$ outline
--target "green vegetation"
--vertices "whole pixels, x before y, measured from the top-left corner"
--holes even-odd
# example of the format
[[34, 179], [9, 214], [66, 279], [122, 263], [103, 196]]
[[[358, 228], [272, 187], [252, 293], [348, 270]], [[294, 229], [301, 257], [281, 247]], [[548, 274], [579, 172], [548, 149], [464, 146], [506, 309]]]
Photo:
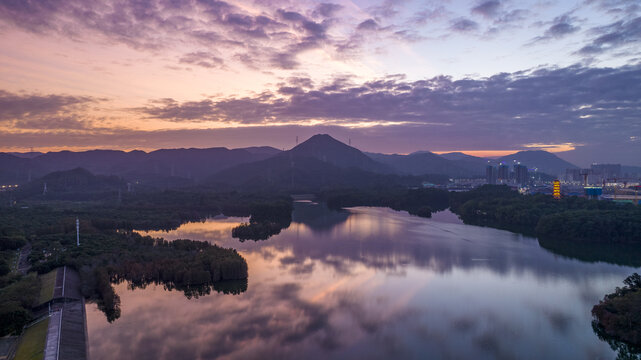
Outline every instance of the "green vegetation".
[[385, 188], [361, 189], [329, 190], [322, 193], [320, 197], [326, 201], [329, 208], [338, 209], [338, 208], [358, 206], [372, 206], [387, 207], [397, 210], [406, 210], [411, 214], [423, 217], [431, 217], [432, 212], [446, 209], [449, 205], [449, 195], [447, 191], [436, 189], [412, 189], [392, 187]]
[[[202, 189], [152, 192], [122, 195], [121, 201], [24, 201], [18, 206], [0, 208], [0, 242], [4, 263], [13, 263], [18, 248], [28, 242], [31, 247], [29, 258], [32, 270], [42, 275], [42, 290], [35, 275], [24, 276], [8, 272], [0, 274], [0, 317], [2, 321], [1, 335], [21, 332], [24, 324], [32, 320], [31, 307], [38, 303], [43, 303], [51, 298], [55, 276], [54, 269], [65, 265], [78, 270], [81, 275], [82, 294], [89, 299], [95, 299], [110, 321], [119, 317], [119, 300], [111, 285], [126, 280], [136, 287], [154, 283], [183, 292], [189, 298], [209, 294], [212, 290], [235, 295], [247, 289], [247, 263], [235, 250], [222, 248], [208, 243], [185, 240], [170, 242], [136, 234], [131, 229], [172, 229], [187, 221], [196, 221], [220, 213], [232, 216], [251, 216], [252, 223], [275, 223], [281, 228], [288, 226], [291, 219], [291, 199], [276, 195], [257, 195], [234, 193], [216, 193]], [[80, 219], [81, 246], [76, 246], [76, 218]]]
[[[614, 293], [605, 295], [604, 299], [592, 308], [592, 313], [595, 318], [593, 326], [598, 335], [605, 338], [625, 343], [627, 349], [631, 352], [638, 352], [641, 348], [641, 276], [635, 272], [623, 281], [625, 286], [621, 288], [617, 287]], [[616, 345], [620, 348], [620, 343]]]
[[612, 244], [604, 242], [584, 242], [570, 241], [554, 238], [539, 238], [538, 242], [540, 246], [556, 254], [572, 258], [578, 259], [584, 262], [605, 262], [618, 265], [634, 267], [641, 267], [641, 247], [634, 243]]
[[39, 296], [37, 302], [33, 304], [35, 305], [43, 304], [49, 301], [53, 298], [55, 283], [56, 282], [57, 270], [53, 270], [45, 274], [39, 276], [40, 285], [40, 289]]
[[16, 261], [16, 254], [18, 249], [26, 244], [26, 239], [22, 236], [20, 234], [19, 230], [10, 226], [0, 227], [0, 277], [4, 276], [10, 273], [15, 265]]
[[26, 329], [21, 339], [16, 351], [15, 360], [36, 360], [43, 359], [44, 355], [44, 351], [46, 344], [46, 338], [49, 321], [49, 318], [47, 318]]
[[543, 240], [554, 239], [565, 241], [621, 243], [636, 243], [641, 241], [641, 208], [630, 204], [621, 204], [605, 201], [592, 200], [576, 197], [566, 197], [558, 200], [546, 195], [521, 195], [506, 186], [485, 185], [468, 192], [450, 194], [451, 209], [466, 223], [477, 225], [494, 227], [536, 236]]
[[291, 215], [293, 208], [291, 201], [278, 201], [270, 203], [256, 203], [251, 205], [251, 217], [249, 223], [242, 224], [232, 229], [232, 236], [239, 239], [241, 242], [247, 240], [265, 240], [274, 235], [278, 234], [283, 228], [287, 228], [291, 222]]
[[11, 333], [19, 334], [22, 330], [23, 326], [32, 320], [32, 316], [31, 309], [39, 294], [40, 284], [35, 274], [31, 274], [23, 277], [7, 286], [3, 287], [0, 293], [0, 335], [13, 334]]

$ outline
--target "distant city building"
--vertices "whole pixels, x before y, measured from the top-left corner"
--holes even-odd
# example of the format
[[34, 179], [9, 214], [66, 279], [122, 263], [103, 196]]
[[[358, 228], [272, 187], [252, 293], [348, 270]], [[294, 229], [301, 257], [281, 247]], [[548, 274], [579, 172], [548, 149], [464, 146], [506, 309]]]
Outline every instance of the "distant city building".
[[529, 179], [528, 170], [527, 166], [519, 164], [515, 164], [514, 167], [515, 180], [517, 184], [521, 185], [525, 185], [529, 183]]
[[600, 187], [585, 187], [584, 190], [585, 190], [585, 194], [588, 198], [593, 199], [599, 199], [601, 196], [603, 192], [602, 188]]
[[591, 181], [594, 183], [601, 183], [618, 178], [621, 178], [621, 164], [592, 164], [590, 170], [591, 174]]
[[491, 184], [493, 185], [497, 183], [497, 170], [494, 166], [490, 165], [486, 165], [486, 182], [487, 184]]
[[566, 169], [566, 171], [565, 180], [569, 182], [574, 182], [579, 183], [583, 181], [583, 177], [581, 174], [581, 169], [577, 169], [574, 168], [570, 169]]
[[498, 177], [497, 175], [498, 180], [502, 183], [507, 183], [508, 179], [509, 181], [510, 175], [509, 166], [502, 164], [498, 166]]

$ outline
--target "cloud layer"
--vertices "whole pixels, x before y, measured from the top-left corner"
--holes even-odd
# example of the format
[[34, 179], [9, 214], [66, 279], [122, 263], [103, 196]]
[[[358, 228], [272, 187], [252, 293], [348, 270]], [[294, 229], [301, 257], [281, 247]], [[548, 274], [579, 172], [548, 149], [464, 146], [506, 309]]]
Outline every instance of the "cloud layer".
[[280, 147], [289, 145], [288, 139], [323, 132], [353, 138], [365, 151], [408, 152], [419, 150], [516, 150], [530, 144], [574, 146], [588, 154], [580, 162], [596, 161], [600, 154], [611, 153], [614, 160], [639, 150], [639, 72], [641, 29], [641, 7], [635, 1], [587, 0], [580, 3], [499, 0], [403, 1], [382, 0], [364, 5], [351, 2], [321, 2], [208, 0], [98, 0], [94, 1], [66, 0], [28, 1], [0, 1], [0, 77], [4, 79], [0, 94], [0, 142], [8, 149], [38, 145], [45, 147], [92, 146], [105, 147], [242, 146], [260, 143]]
[[99, 100], [85, 96], [58, 95], [54, 94], [47, 95], [31, 94], [20, 94], [10, 93], [6, 91], [0, 90], [0, 125], [24, 129], [47, 129], [51, 130], [68, 129], [80, 129], [86, 127], [86, 121], [81, 119], [81, 116], [86, 114], [87, 106]]
[[429, 127], [431, 131], [459, 139], [484, 135], [488, 142], [509, 141], [512, 147], [532, 142], [567, 143], [619, 142], [641, 132], [641, 125], [637, 117], [641, 108], [641, 65], [618, 68], [593, 68], [577, 66], [563, 68], [544, 68], [509, 74], [498, 74], [489, 78], [456, 80], [445, 76], [409, 82], [398, 75], [362, 83], [339, 77], [331, 82], [307, 87], [299, 86], [301, 82], [312, 84], [312, 79], [292, 79], [273, 91], [266, 91], [254, 97], [232, 97], [181, 102], [171, 99], [161, 99], [134, 110], [148, 117], [176, 122], [192, 122], [215, 121], [257, 125], [294, 124], [304, 125], [313, 120], [322, 124], [352, 127], [392, 124], [405, 126], [408, 130], [418, 127]]

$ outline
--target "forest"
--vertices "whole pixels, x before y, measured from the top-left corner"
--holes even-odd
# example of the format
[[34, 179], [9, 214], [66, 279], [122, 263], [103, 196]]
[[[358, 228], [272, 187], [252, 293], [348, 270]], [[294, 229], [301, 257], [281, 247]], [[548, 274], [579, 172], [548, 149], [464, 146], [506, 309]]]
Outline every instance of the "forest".
[[[149, 284], [158, 284], [183, 292], [188, 298], [202, 296], [214, 291], [229, 294], [239, 294], [247, 289], [248, 268], [245, 259], [233, 249], [226, 249], [204, 242], [185, 240], [168, 241], [139, 235], [132, 229], [172, 229], [187, 221], [198, 221], [217, 214], [250, 217], [250, 222], [258, 224], [271, 223], [284, 227], [291, 221], [291, 199], [277, 195], [243, 194], [234, 192], [220, 193], [193, 189], [150, 192], [124, 195], [117, 201], [22, 201], [16, 206], [0, 206], [0, 317], [2, 323], [1, 334], [19, 333], [24, 325], [33, 319], [32, 309], [40, 284], [34, 273], [43, 274], [64, 265], [77, 269], [81, 275], [82, 293], [86, 298], [95, 300], [111, 322], [118, 318], [120, 301], [112, 285], [126, 280], [133, 287], [143, 287]], [[18, 249], [28, 243], [32, 247], [28, 257], [32, 273], [23, 275], [16, 271]], [[76, 246], [76, 218], [79, 219], [81, 233], [80, 246]]]
[[274, 235], [278, 234], [283, 229], [289, 227], [291, 220], [291, 215], [293, 208], [291, 201], [280, 200], [276, 201], [250, 204], [250, 210], [251, 216], [248, 223], [241, 224], [232, 230], [232, 236], [239, 239], [241, 242], [247, 240], [265, 240]]
[[[593, 327], [598, 336], [610, 343], [610, 345], [625, 350], [625, 353], [637, 354], [641, 353], [641, 276], [635, 272], [623, 281], [625, 286], [621, 287], [617, 287], [613, 293], [605, 295], [604, 299], [592, 308], [592, 315], [594, 316]], [[630, 356], [629, 358], [639, 358]]]
[[620, 243], [641, 243], [641, 207], [633, 205], [568, 196], [557, 200], [548, 195], [539, 194], [533, 195], [522, 195], [504, 185], [485, 185], [467, 192], [450, 193], [450, 202], [451, 210], [458, 215], [465, 223], [499, 228], [534, 236], [544, 241], [556, 239], [560, 241]]
[[[118, 318], [120, 300], [111, 285], [126, 281], [134, 288], [156, 283], [182, 292], [188, 297], [197, 297], [216, 291], [228, 294], [237, 294], [247, 289], [247, 263], [235, 250], [190, 240], [167, 241], [142, 236], [132, 230], [171, 230], [188, 221], [200, 221], [217, 214], [249, 217], [249, 221], [232, 229], [232, 236], [241, 240], [265, 240], [289, 226], [292, 220], [292, 200], [289, 195], [276, 193], [219, 192], [203, 187], [171, 190], [122, 193], [108, 199], [76, 201], [43, 198], [39, 195], [16, 202], [4, 201], [0, 207], [0, 316], [3, 334], [19, 332], [23, 325], [32, 319], [33, 289], [39, 287], [38, 278], [31, 274], [22, 275], [16, 271], [19, 249], [28, 244], [31, 248], [28, 259], [32, 271], [42, 274], [64, 265], [78, 269], [81, 275], [83, 296], [98, 302], [110, 321]], [[417, 216], [430, 217], [432, 213], [449, 208], [468, 224], [495, 227], [537, 236], [544, 247], [594, 261], [604, 261], [599, 254], [570, 244], [600, 244], [620, 243], [632, 246], [641, 240], [641, 208], [630, 205], [572, 197], [557, 200], [545, 195], [521, 195], [507, 187], [486, 185], [467, 192], [449, 192], [445, 190], [390, 186], [323, 189], [316, 193], [318, 199], [334, 209], [355, 206], [378, 206], [407, 211]], [[618, 254], [612, 261], [624, 259], [625, 263], [638, 264], [636, 251]], [[81, 245], [76, 247], [75, 227], [77, 217], [81, 223]]]

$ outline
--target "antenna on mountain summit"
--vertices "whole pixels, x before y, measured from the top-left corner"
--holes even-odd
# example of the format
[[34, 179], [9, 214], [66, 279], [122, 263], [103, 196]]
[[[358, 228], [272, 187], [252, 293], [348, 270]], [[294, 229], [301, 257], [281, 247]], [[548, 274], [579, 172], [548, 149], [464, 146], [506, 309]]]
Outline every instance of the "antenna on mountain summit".
[[297, 135], [296, 138], [296, 145], [298, 145], [299, 139]]
[[348, 143], [351, 147], [351, 138], [348, 138]]

